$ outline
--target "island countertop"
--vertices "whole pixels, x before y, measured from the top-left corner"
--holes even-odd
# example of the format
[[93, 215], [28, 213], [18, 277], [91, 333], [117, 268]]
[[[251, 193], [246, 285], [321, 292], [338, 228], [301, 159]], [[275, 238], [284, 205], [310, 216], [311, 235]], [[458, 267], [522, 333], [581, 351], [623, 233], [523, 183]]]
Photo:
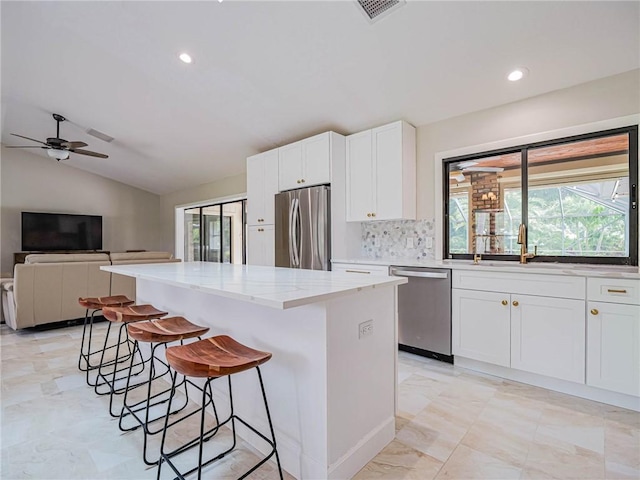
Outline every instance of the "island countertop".
[[217, 295], [280, 309], [286, 309], [324, 301], [336, 297], [352, 294], [365, 289], [398, 285], [408, 282], [406, 278], [400, 277], [370, 276], [358, 276], [334, 272], [247, 265], [222, 264], [209, 262], [185, 262], [183, 263], [123, 265], [102, 266], [101, 269], [113, 273], [197, 290]]

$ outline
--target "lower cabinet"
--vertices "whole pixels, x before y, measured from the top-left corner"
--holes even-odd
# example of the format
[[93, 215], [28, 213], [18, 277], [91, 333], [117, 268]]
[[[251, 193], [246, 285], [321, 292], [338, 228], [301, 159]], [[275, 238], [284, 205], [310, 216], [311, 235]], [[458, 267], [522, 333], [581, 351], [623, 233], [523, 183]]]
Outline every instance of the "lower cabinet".
[[601, 302], [588, 302], [587, 327], [587, 385], [636, 396], [640, 396], [640, 306]]
[[[538, 285], [545, 282], [545, 277], [537, 275], [522, 276], [523, 280], [511, 278], [505, 283], [502, 275], [488, 273], [473, 278], [467, 273], [454, 272], [452, 296], [452, 347], [454, 355], [519, 370], [585, 384], [585, 299], [531, 295], [522, 292], [539, 290]], [[501, 282], [513, 288], [502, 292], [482, 290], [488, 283], [497, 284]], [[569, 282], [565, 292], [559, 287], [559, 294], [567, 293], [573, 295], [578, 290], [585, 291], [583, 278], [581, 289]], [[457, 288], [463, 281], [468, 288]]]
[[247, 264], [253, 265], [275, 266], [275, 230], [274, 225], [256, 225], [247, 227]]
[[457, 289], [452, 289], [452, 354], [476, 360], [508, 367], [510, 366], [510, 320], [509, 295], [500, 293]]
[[585, 383], [585, 302], [581, 300], [514, 294], [511, 298], [511, 368], [579, 383]]

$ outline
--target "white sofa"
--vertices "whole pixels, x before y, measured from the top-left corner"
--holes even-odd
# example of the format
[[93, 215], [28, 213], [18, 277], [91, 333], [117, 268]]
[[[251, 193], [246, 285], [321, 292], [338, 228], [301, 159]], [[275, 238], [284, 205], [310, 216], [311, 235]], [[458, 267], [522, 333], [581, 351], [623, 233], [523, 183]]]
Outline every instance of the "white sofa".
[[[118, 265], [156, 263], [161, 263], [180, 262], [180, 259], [175, 259], [169, 252], [126, 252], [122, 253], [110, 253], [111, 264]], [[136, 296], [135, 282], [135, 278], [116, 274], [112, 274], [110, 289], [112, 295], [125, 295], [129, 298], [135, 300]]]
[[129, 252], [105, 254], [96, 253], [88, 254], [35, 254], [27, 256], [24, 264], [17, 264], [14, 269], [14, 277], [12, 281], [3, 281], [1, 285], [4, 321], [15, 330], [39, 325], [83, 318], [86, 311], [77, 303], [79, 297], [93, 297], [123, 294], [135, 300], [135, 283], [134, 279], [101, 271], [100, 267], [104, 265], [118, 264], [179, 262], [179, 259], [173, 259], [171, 254], [164, 252]]

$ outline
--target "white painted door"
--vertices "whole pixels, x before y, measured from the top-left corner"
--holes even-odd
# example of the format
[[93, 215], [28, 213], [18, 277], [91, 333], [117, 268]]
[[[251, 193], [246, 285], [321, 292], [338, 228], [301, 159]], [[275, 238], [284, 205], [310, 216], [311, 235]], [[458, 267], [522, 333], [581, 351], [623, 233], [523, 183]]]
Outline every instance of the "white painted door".
[[580, 300], [511, 294], [511, 368], [517, 369], [579, 383], [585, 383], [585, 302]]
[[298, 142], [284, 146], [278, 149], [279, 159], [279, 191], [301, 188], [303, 186], [301, 182], [303, 178], [302, 167], [303, 153], [302, 142]]
[[307, 139], [302, 142], [303, 155], [302, 180], [302, 187], [325, 184], [329, 184], [331, 180], [330, 165], [330, 142], [329, 133], [324, 133]]
[[403, 197], [403, 185], [402, 176], [403, 172], [402, 157], [402, 122], [397, 122], [392, 124], [373, 129], [372, 136], [373, 145], [372, 150], [373, 163], [375, 184], [373, 199], [375, 220], [381, 220], [398, 219], [403, 217], [402, 203]]
[[278, 190], [278, 150], [274, 150], [247, 158], [247, 225], [254, 225], [273, 224], [275, 217], [275, 202], [274, 197]]
[[640, 396], [640, 306], [597, 302], [589, 302], [587, 317], [587, 385], [631, 395]]
[[274, 225], [256, 225], [248, 227], [247, 244], [247, 264], [252, 265], [256, 265], [275, 266], [275, 232]]
[[346, 137], [346, 221], [363, 221], [372, 220], [374, 187], [373, 174], [371, 129], [363, 132]]
[[452, 289], [452, 349], [454, 355], [508, 367], [510, 366], [510, 317], [509, 294], [481, 291], [474, 291], [458, 289]]

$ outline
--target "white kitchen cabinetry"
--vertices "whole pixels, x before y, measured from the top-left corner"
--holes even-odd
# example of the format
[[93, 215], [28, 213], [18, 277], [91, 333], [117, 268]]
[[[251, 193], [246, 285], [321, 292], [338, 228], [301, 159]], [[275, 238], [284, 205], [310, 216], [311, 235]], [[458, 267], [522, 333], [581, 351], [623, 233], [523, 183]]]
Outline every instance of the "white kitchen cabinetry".
[[405, 219], [416, 219], [416, 155], [415, 128], [404, 121], [400, 121], [348, 136], [346, 140], [346, 221], [359, 221]]
[[247, 228], [248, 235], [247, 236], [247, 264], [254, 265], [275, 266], [275, 234], [274, 225], [254, 225]]
[[452, 348], [453, 354], [476, 360], [509, 367], [510, 362], [510, 318], [509, 295], [501, 293], [458, 289], [452, 289]]
[[276, 149], [247, 158], [247, 264], [275, 266], [275, 196], [278, 192], [278, 150]]
[[531, 295], [513, 294], [511, 298], [511, 368], [526, 371], [579, 383], [585, 383], [585, 302], [581, 300], [545, 297]]
[[454, 355], [579, 383], [585, 383], [585, 278], [569, 276], [505, 274], [479, 271], [453, 271], [452, 313], [453, 349]]
[[588, 279], [587, 330], [587, 385], [635, 396], [640, 396], [640, 320], [639, 281], [619, 279]]
[[331, 183], [331, 170], [330, 137], [333, 132], [326, 132], [282, 147], [278, 149], [279, 161], [279, 175], [278, 182], [280, 191], [301, 188], [316, 185], [327, 184]]
[[278, 150], [276, 149], [247, 158], [247, 223], [249, 226], [253, 225], [274, 224], [275, 210], [275, 202], [274, 197], [278, 192]]

